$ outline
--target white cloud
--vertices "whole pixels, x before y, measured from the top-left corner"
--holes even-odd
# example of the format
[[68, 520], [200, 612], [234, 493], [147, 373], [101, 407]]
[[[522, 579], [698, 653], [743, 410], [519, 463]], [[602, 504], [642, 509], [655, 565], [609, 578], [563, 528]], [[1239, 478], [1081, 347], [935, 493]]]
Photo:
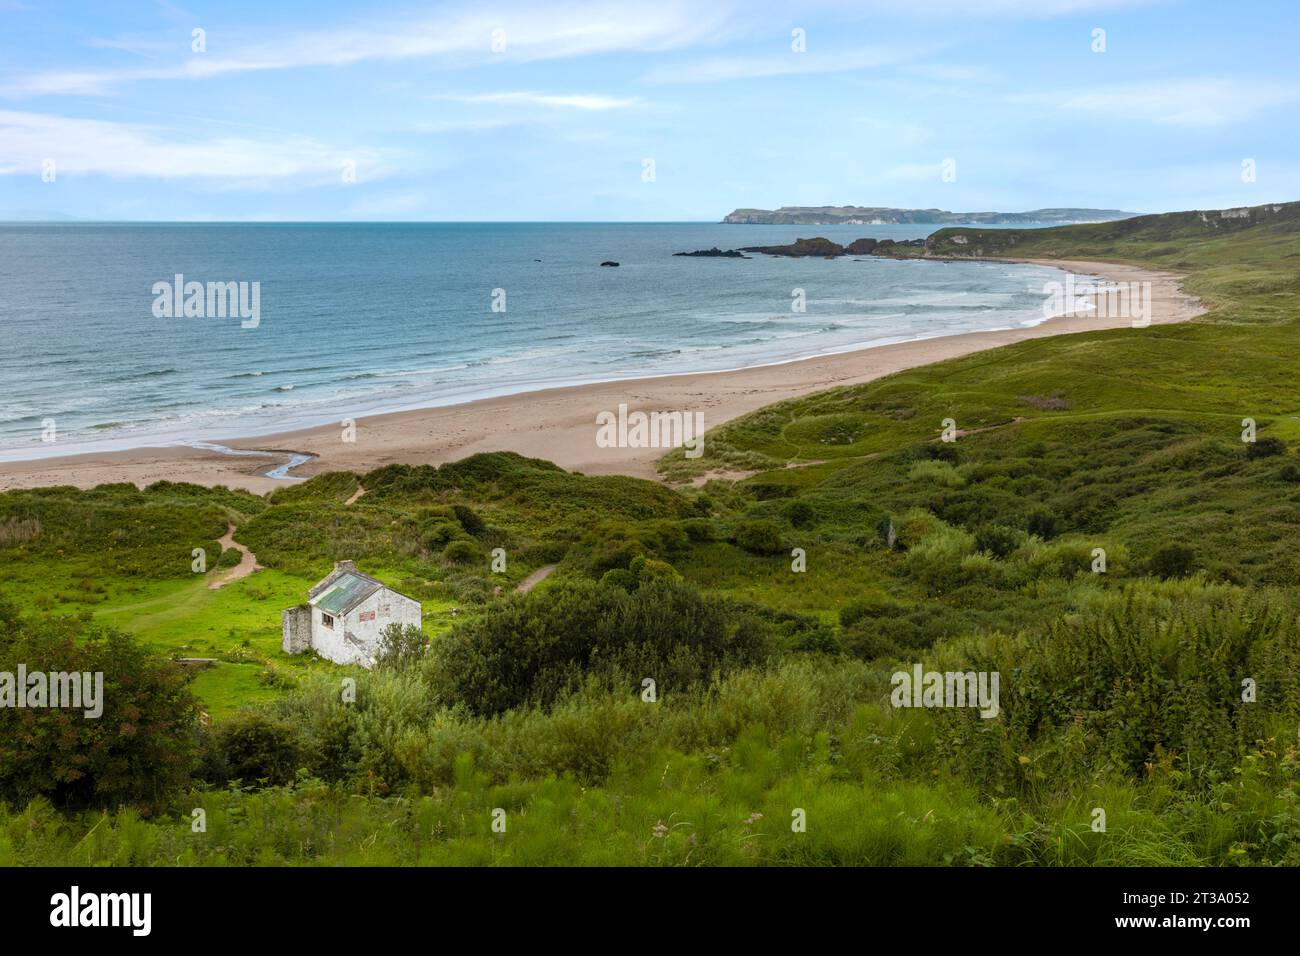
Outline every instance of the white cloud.
[[1105, 117], [1180, 126], [1203, 127], [1221, 126], [1248, 119], [1266, 109], [1300, 100], [1300, 88], [1263, 81], [1259, 82], [1235, 79], [1183, 79], [1013, 95], [1008, 98], [1012, 102], [1040, 105], [1060, 110], [1094, 113]]
[[45, 159], [54, 159], [58, 176], [96, 174], [118, 177], [138, 177], [162, 179], [205, 178], [217, 181], [257, 183], [298, 178], [304, 185], [323, 182], [341, 182], [345, 160], [354, 161], [359, 182], [375, 176], [380, 157], [371, 151], [344, 151], [305, 137], [287, 136], [277, 139], [230, 136], [186, 139], [155, 127], [24, 112], [0, 110], [0, 173], [40, 175]]
[[619, 98], [594, 94], [582, 94], [560, 95], [518, 91], [461, 95], [443, 95], [434, 98], [470, 104], [492, 104], [575, 109], [587, 111], [602, 111], [627, 108], [635, 105], [640, 101], [634, 98]]
[[[729, 17], [727, 3], [701, 10], [680, 0], [643, 0], [625, 3], [585, 3], [559, 10], [526, 5], [491, 13], [477, 6], [429, 17], [353, 25], [329, 30], [284, 35], [263, 43], [227, 51], [220, 29], [208, 29], [206, 54], [185, 54], [170, 66], [100, 70], [53, 71], [15, 78], [0, 85], [0, 93], [11, 97], [52, 94], [107, 95], [123, 84], [140, 81], [197, 79], [235, 73], [315, 67], [342, 67], [360, 62], [437, 58], [447, 67], [499, 60], [530, 61], [629, 51], [667, 51], [719, 37]], [[494, 30], [504, 41], [504, 50], [493, 53]]]

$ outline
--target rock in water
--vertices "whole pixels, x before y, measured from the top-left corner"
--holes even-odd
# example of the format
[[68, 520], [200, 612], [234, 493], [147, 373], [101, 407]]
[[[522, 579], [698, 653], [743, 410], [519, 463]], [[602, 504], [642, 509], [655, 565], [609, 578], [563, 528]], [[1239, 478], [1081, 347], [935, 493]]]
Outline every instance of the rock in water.
[[698, 250], [691, 252], [682, 252], [674, 253], [673, 256], [698, 257], [719, 257], [749, 259], [741, 251], [733, 249], [724, 251], [715, 246], [706, 250]]
[[777, 256], [800, 257], [834, 257], [844, 254], [844, 247], [823, 237], [816, 237], [809, 239], [798, 238], [792, 245], [776, 246], [742, 247], [741, 252], [755, 252]]
[[617, 267], [620, 265], [619, 262], [607, 260], [600, 263], [601, 267]]

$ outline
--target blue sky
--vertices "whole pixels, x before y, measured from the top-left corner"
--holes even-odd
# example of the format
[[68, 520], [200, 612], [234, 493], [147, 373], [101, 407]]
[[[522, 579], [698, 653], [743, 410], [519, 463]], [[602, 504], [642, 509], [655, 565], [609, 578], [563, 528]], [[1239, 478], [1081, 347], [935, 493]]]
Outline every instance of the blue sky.
[[[66, 217], [147, 220], [716, 220], [737, 206], [852, 204], [1014, 211], [1047, 206], [1092, 206], [1150, 212], [1300, 199], [1300, 72], [1295, 55], [1300, 21], [1296, 3], [1171, 0], [857, 0], [841, 3], [675, 2], [507, 3], [195, 3], [167, 0], [70, 3], [0, 0], [0, 218]], [[1245, 160], [1253, 161], [1254, 182], [1242, 181]], [[1094, 52], [1096, 30], [1104, 30], [1105, 52]]]

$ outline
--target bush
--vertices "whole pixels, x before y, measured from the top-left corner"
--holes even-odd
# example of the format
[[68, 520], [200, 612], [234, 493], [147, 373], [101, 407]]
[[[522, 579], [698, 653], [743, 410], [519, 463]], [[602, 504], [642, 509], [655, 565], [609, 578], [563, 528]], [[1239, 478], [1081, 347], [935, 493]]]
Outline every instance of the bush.
[[443, 557], [448, 563], [456, 565], [468, 565], [480, 561], [482, 557], [481, 549], [475, 542], [465, 539], [457, 539], [450, 542], [443, 551]]
[[467, 506], [455, 503], [452, 507], [453, 513], [465, 532], [471, 535], [477, 536], [486, 530], [486, 524], [480, 516]]
[[103, 674], [98, 703], [103, 712], [97, 717], [83, 715], [95, 707], [84, 696], [82, 709], [0, 706], [0, 800], [20, 805], [40, 795], [61, 808], [110, 807], [129, 803], [148, 813], [161, 809], [177, 791], [187, 786], [197, 755], [198, 704], [186, 686], [187, 677], [170, 662], [148, 652], [129, 635], [69, 619], [22, 620], [10, 610], [0, 614], [0, 646], [0, 671], [15, 675], [21, 663], [29, 672]]
[[1028, 515], [1026, 529], [1029, 534], [1034, 535], [1046, 540], [1056, 536], [1060, 529], [1060, 522], [1058, 516], [1048, 509], [1039, 507], [1031, 510]]
[[1283, 441], [1275, 437], [1263, 437], [1246, 445], [1246, 460], [1253, 460], [1280, 455], [1286, 451], [1286, 446]]
[[909, 471], [908, 480], [913, 483], [931, 483], [951, 488], [961, 488], [966, 482], [957, 471], [951, 462], [939, 459], [931, 459], [914, 463]]
[[600, 586], [605, 587], [613, 586], [621, 588], [626, 591], [634, 590], [638, 585], [638, 576], [628, 569], [622, 568], [614, 568], [605, 572], [600, 579]]
[[787, 521], [795, 528], [805, 528], [814, 524], [816, 520], [816, 512], [812, 506], [803, 500], [796, 500], [787, 505], [784, 510], [784, 515]]
[[781, 528], [773, 522], [765, 520], [754, 520], [740, 523], [736, 530], [734, 539], [737, 546], [752, 554], [765, 556], [779, 553], [784, 549]]
[[658, 580], [679, 581], [683, 578], [670, 563], [654, 559], [649, 559], [643, 556], [637, 556], [629, 565], [629, 572], [635, 576], [638, 586], [644, 585], [646, 582]]
[[864, 619], [878, 616], [886, 611], [893, 603], [883, 595], [872, 595], [858, 598], [851, 601], [840, 609], [838, 616], [840, 623], [843, 627], [851, 627]]
[[709, 520], [701, 518], [687, 519], [682, 524], [682, 529], [691, 543], [711, 543], [715, 538], [713, 526]]
[[1196, 555], [1191, 547], [1181, 544], [1170, 544], [1161, 547], [1151, 556], [1149, 567], [1151, 574], [1164, 579], [1187, 577], [1195, 571], [1197, 566]]
[[1005, 558], [1017, 549], [1021, 542], [1021, 534], [1016, 529], [1001, 525], [984, 525], [977, 530], [975, 536], [975, 546], [978, 551], [985, 552], [999, 559]]
[[839, 638], [834, 629], [830, 627], [819, 627], [802, 632], [796, 637], [794, 645], [795, 650], [804, 652], [830, 654], [840, 654], [842, 649]]
[[766, 658], [768, 634], [751, 619], [679, 582], [649, 581], [633, 592], [576, 579], [539, 592], [513, 596], [498, 609], [476, 620], [459, 625], [432, 645], [427, 672], [438, 696], [448, 703], [461, 702], [480, 715], [493, 715], [530, 702], [547, 708], [595, 674], [612, 681], [625, 681], [630, 694], [647, 675], [654, 678], [662, 690], [680, 691], [719, 673]]
[[245, 784], [282, 785], [293, 779], [300, 760], [301, 750], [295, 730], [289, 723], [257, 712], [245, 712], [223, 721], [213, 736], [209, 773], [215, 773], [224, 778], [213, 782], [240, 781]]
[[386, 626], [381, 633], [375, 660], [375, 666], [402, 669], [408, 667], [422, 659], [426, 650], [428, 640], [421, 628], [414, 625], [403, 625], [393, 623]]
[[594, 575], [600, 575], [613, 568], [626, 568], [635, 557], [642, 556], [669, 559], [688, 552], [690, 544], [685, 522], [657, 520], [634, 524], [617, 521], [601, 521], [588, 531], [570, 554], [578, 567]]

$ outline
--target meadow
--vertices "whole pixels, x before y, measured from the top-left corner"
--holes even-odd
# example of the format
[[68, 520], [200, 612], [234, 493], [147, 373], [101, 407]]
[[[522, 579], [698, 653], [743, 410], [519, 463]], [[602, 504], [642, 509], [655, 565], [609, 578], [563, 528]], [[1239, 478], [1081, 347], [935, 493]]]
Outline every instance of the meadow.
[[[1037, 339], [768, 407], [708, 433], [703, 458], [665, 457], [662, 482], [575, 474], [506, 452], [437, 467], [393, 465], [362, 475], [330, 473], [266, 496], [170, 483], [0, 493], [0, 671], [20, 660], [102, 660], [135, 695], [106, 712], [105, 730], [50, 723], [57, 715], [0, 711], [0, 864], [455, 864], [1294, 865], [1300, 863], [1297, 744], [1300, 739], [1300, 508], [1296, 335], [1300, 306], [1300, 202], [1231, 215], [1188, 213], [1038, 230], [942, 229], [928, 239], [924, 254], [1078, 258], [1178, 269], [1210, 311], [1190, 323]], [[280, 612], [343, 558], [423, 602], [428, 650], [364, 671], [280, 653]], [[890, 706], [890, 674], [913, 667], [1001, 673], [1001, 713]], [[230, 524], [265, 569], [215, 590], [211, 578], [234, 559], [216, 542]], [[553, 563], [559, 570], [527, 595], [513, 590], [530, 572]], [[214, 667], [180, 671], [169, 660], [214, 657]], [[939, 440], [946, 417], [964, 432], [954, 443]], [[747, 477], [690, 483], [718, 469]], [[193, 548], [205, 549], [209, 571], [193, 571]], [[505, 573], [490, 568], [494, 548], [508, 555]]]

